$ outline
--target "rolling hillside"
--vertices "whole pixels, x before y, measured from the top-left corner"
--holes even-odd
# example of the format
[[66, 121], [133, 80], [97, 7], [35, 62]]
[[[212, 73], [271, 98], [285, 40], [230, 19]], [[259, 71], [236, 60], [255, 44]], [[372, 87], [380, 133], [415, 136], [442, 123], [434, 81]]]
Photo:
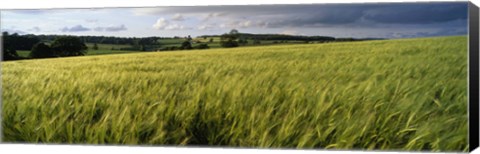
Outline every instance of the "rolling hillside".
[[467, 98], [467, 36], [462, 36], [446, 37], [319, 44], [281, 45], [220, 49], [140, 53], [2, 62], [3, 114], [3, 139], [7, 142], [105, 144], [203, 145], [242, 147], [357, 149], [399, 149], [437, 151], [468, 151]]

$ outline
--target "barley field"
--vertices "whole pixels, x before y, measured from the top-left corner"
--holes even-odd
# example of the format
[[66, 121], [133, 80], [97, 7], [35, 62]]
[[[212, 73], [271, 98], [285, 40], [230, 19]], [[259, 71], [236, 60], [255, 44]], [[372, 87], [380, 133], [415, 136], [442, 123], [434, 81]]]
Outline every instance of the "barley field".
[[2, 62], [2, 113], [3, 141], [37, 143], [180, 146], [211, 146], [255, 148], [349, 149], [444, 151], [468, 151], [467, 82], [467, 36], [462, 36], [389, 40], [357, 42], [271, 46], [165, 52], [137, 53]]

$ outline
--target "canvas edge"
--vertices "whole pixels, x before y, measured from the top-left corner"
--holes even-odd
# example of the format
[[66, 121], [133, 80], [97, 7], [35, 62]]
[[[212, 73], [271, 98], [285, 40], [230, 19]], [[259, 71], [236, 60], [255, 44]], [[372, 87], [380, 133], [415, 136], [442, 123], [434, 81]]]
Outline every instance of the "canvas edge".
[[[3, 52], [4, 52], [3, 45], [3, 34], [4, 33], [0, 32], [0, 143], [3, 143], [3, 135], [4, 137], [3, 128], [3, 120], [2, 122], [3, 116], [2, 118], [3, 112], [3, 108], [2, 110], [3, 104], [3, 82], [2, 78], [3, 76], [2, 72]], [[0, 9], [0, 30], [2, 27], [2, 20], [3, 22], [2, 13], [3, 9]]]
[[468, 20], [469, 24], [468, 28], [469, 52], [469, 80], [468, 78], [469, 86], [469, 93], [468, 95], [469, 99], [469, 103], [468, 107], [469, 109], [468, 113], [469, 117], [469, 151], [471, 152], [476, 149], [479, 145], [479, 8], [473, 3], [469, 1], [468, 12]]

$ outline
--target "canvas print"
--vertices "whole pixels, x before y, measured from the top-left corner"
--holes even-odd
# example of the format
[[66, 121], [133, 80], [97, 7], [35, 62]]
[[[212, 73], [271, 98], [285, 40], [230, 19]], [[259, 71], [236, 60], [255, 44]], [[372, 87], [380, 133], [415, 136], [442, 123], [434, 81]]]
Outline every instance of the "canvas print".
[[317, 149], [458, 152], [468, 152], [468, 2], [425, 2], [421, 3], [382, 3], [200, 6], [175, 6], [131, 8], [1, 10], [2, 52], [1, 73], [2, 141], [10, 143], [149, 146], [175, 146], [294, 149]]

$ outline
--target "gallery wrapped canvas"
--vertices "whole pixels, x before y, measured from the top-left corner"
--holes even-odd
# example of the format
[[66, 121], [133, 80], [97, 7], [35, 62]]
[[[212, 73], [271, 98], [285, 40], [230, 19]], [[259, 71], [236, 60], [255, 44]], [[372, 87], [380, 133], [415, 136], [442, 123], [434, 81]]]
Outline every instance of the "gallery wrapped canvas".
[[1, 123], [2, 143], [155, 146], [296, 149], [456, 152], [468, 152], [478, 147], [478, 7], [469, 2], [419, 2], [415, 3], [362, 3], [340, 4], [172, 6], [164, 7], [67, 9], [1, 10], [2, 52], [1, 72], [2, 80], [2, 98]]

